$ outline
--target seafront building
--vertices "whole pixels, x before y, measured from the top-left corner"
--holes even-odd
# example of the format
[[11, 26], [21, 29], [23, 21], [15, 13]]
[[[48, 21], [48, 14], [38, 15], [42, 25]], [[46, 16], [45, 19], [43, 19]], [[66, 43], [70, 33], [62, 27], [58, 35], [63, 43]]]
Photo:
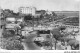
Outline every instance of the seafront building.
[[28, 15], [28, 14], [35, 15], [36, 11], [36, 8], [34, 7], [20, 7], [19, 10], [20, 13]]

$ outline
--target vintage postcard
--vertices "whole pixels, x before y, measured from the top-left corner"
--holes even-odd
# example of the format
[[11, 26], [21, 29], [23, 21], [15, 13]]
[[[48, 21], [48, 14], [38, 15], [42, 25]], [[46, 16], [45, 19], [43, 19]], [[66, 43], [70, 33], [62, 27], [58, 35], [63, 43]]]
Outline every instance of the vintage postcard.
[[0, 0], [0, 50], [79, 50], [80, 35], [79, 32], [79, 6], [80, 0]]

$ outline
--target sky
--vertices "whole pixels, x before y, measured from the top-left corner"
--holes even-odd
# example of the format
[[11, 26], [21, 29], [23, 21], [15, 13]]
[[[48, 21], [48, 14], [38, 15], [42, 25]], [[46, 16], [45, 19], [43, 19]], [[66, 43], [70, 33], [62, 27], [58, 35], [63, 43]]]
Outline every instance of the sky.
[[3, 9], [10, 9], [15, 11], [16, 13], [18, 10], [18, 8], [22, 6], [27, 7], [32, 6], [37, 8], [37, 10], [41, 10], [41, 9], [53, 11], [66, 11], [64, 10], [71, 11], [78, 11], [79, 10], [79, 6], [80, 0], [0, 0], [0, 7]]

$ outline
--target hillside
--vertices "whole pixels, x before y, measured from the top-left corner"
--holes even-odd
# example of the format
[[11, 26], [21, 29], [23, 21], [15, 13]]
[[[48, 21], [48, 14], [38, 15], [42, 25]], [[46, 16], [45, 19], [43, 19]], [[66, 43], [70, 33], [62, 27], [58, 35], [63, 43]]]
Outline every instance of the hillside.
[[54, 11], [54, 13], [56, 13], [58, 15], [64, 15], [69, 17], [70, 16], [79, 16], [79, 11]]
[[62, 23], [68, 25], [79, 26], [79, 17], [69, 17], [71, 18], [67, 18], [62, 21]]

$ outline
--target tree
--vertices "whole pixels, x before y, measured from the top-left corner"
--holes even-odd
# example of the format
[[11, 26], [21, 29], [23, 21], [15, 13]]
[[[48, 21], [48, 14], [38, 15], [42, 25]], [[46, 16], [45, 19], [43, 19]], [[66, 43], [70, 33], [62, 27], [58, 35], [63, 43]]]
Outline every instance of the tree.
[[54, 16], [58, 16], [57, 15], [55, 12], [52, 12], [53, 17]]
[[3, 38], [8, 38], [16, 36], [15, 35], [15, 31], [13, 30], [5, 30], [3, 33]]
[[52, 33], [52, 37], [55, 38], [56, 42], [55, 40], [55, 50], [56, 48], [56, 44], [58, 40], [61, 40], [59, 39], [65, 36], [63, 33], [62, 35], [60, 31], [67, 29], [63, 27], [59, 27], [59, 28], [54, 29], [50, 32]]
[[58, 29], [53, 29], [51, 32], [53, 36], [51, 37], [55, 38], [56, 42], [55, 40], [55, 50], [56, 48], [56, 44], [58, 39], [62, 36]]
[[55, 38], [57, 41], [60, 37], [65, 36], [61, 34], [59, 30], [60, 29], [54, 29], [50, 32], [52, 33], [54, 38]]
[[26, 15], [25, 17], [24, 15], [24, 20], [25, 22], [29, 20], [32, 20], [32, 16], [30, 15]]
[[13, 11], [9, 9], [6, 9], [3, 11], [4, 17], [11, 16], [12, 16]]
[[78, 41], [74, 39], [73, 40], [69, 40], [68, 42], [69, 46], [70, 44], [72, 48], [73, 47], [72, 49], [77, 50], [79, 50], [79, 41]]

